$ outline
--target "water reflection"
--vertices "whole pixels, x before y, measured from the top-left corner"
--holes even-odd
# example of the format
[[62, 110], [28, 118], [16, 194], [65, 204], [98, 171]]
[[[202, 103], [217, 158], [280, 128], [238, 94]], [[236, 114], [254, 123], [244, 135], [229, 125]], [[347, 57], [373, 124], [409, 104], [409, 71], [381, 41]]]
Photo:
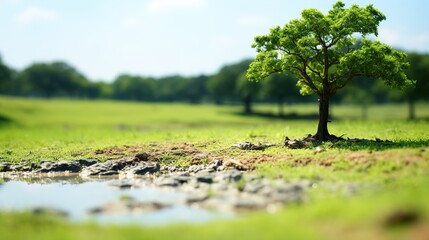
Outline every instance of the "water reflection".
[[[115, 187], [115, 183], [118, 179], [106, 178], [94, 179], [88, 181], [78, 176], [56, 176], [47, 178], [46, 177], [40, 178], [35, 177], [18, 179], [5, 179], [0, 188], [0, 210], [5, 211], [14, 211], [31, 210], [37, 208], [44, 208], [57, 209], [66, 212], [72, 221], [93, 221], [101, 223], [134, 224], [157, 225], [178, 222], [191, 222], [193, 223], [204, 222], [217, 218], [227, 218], [232, 217], [232, 213], [216, 213], [201, 209], [196, 209], [181, 203], [186, 196], [184, 192], [164, 191], [157, 188], [147, 186], [136, 188], [128, 188], [124, 189]], [[106, 214], [98, 214], [92, 215], [88, 214], [89, 210], [114, 202], [121, 202], [125, 195], [127, 199], [134, 199], [140, 202], [161, 202], [170, 204], [171, 205], [158, 211], [138, 212], [125, 212]]]

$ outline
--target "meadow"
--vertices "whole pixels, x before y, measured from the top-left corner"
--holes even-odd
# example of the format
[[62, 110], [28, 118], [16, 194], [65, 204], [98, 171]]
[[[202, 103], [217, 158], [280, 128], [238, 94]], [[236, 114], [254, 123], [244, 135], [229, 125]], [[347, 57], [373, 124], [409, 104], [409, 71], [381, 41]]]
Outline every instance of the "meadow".
[[[278, 118], [262, 114], [249, 116], [241, 114], [242, 106], [193, 105], [180, 103], [148, 103], [71, 100], [59, 99], [49, 100], [0, 97], [0, 161], [11, 162], [30, 162], [66, 160], [85, 158], [107, 159], [112, 156], [96, 154], [99, 149], [127, 146], [121, 154], [128, 156], [135, 154], [130, 146], [136, 146], [140, 149], [153, 148], [165, 148], [186, 143], [226, 159], [233, 158], [243, 161], [270, 156], [271, 161], [259, 161], [253, 165], [255, 173], [271, 178], [300, 179], [322, 179], [329, 182], [367, 184], [377, 186], [354, 195], [344, 194], [321, 187], [310, 192], [307, 204], [289, 206], [277, 213], [251, 213], [237, 219], [217, 221], [205, 224], [191, 225], [171, 225], [153, 228], [133, 226], [101, 226], [89, 223], [76, 224], [50, 216], [34, 216], [28, 213], [0, 213], [0, 230], [5, 239], [133, 239], [169, 239], [173, 236], [178, 239], [285, 239], [333, 239], [417, 239], [429, 236], [429, 194], [426, 190], [429, 178], [429, 108], [427, 103], [419, 103], [416, 109], [419, 120], [406, 121], [407, 108], [406, 104], [375, 105], [368, 108], [368, 120], [360, 120], [361, 112], [360, 107], [345, 105], [332, 105], [333, 120], [329, 126], [332, 134], [351, 138], [382, 139], [393, 141], [387, 144], [373, 142], [355, 143], [323, 143], [324, 152], [316, 154], [313, 148], [294, 150], [281, 147], [284, 137], [299, 138], [315, 132], [318, 120], [307, 116], [317, 114], [317, 104], [301, 104], [285, 106], [286, 117]], [[231, 148], [232, 144], [245, 141], [270, 143], [278, 145], [262, 151], [243, 151]], [[269, 113], [276, 111], [276, 106], [262, 104], [255, 106], [255, 111]], [[187, 164], [185, 159], [179, 163]]]

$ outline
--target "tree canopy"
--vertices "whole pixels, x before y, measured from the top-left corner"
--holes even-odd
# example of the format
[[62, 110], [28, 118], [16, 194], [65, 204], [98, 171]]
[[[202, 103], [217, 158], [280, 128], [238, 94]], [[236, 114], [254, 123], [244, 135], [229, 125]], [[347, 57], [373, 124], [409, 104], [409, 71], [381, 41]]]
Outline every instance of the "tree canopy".
[[[382, 79], [387, 85], [397, 87], [404, 87], [413, 83], [406, 77], [406, 70], [409, 66], [406, 54], [378, 41], [372, 41], [367, 38], [371, 35], [378, 35], [378, 24], [387, 18], [372, 5], [361, 7], [356, 5], [346, 8], [344, 2], [338, 1], [328, 13], [324, 14], [316, 9], [307, 9], [302, 11], [301, 18], [292, 20], [282, 27], [278, 26], [271, 29], [269, 34], [255, 37], [255, 41], [252, 47], [256, 49], [257, 55], [247, 71], [247, 77], [252, 80], [263, 80], [273, 73], [291, 72], [299, 77], [298, 84], [301, 94], [309, 94], [314, 93], [319, 96], [319, 124], [315, 138], [323, 141], [330, 140], [333, 136], [329, 134], [327, 126], [329, 113], [329, 99], [349, 83], [361, 76], [372, 77], [376, 79]], [[358, 37], [361, 39], [362, 46], [357, 48]]]

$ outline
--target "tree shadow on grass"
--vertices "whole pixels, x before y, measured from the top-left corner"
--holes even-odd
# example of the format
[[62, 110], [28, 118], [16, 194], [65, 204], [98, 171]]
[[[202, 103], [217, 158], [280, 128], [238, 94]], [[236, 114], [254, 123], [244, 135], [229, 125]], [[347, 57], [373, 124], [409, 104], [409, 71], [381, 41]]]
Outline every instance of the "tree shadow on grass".
[[349, 150], [353, 151], [366, 150], [380, 151], [385, 150], [391, 149], [410, 148], [422, 148], [429, 147], [429, 140], [403, 140], [391, 142], [382, 142], [375, 140], [366, 140], [361, 142], [339, 141], [334, 143], [333, 148]]
[[254, 112], [250, 113], [238, 112], [233, 112], [234, 115], [244, 116], [251, 117], [258, 117], [272, 119], [280, 119], [299, 120], [315, 120], [319, 118], [319, 114], [299, 114], [294, 112], [280, 115], [268, 112]]
[[10, 122], [14, 121], [10, 118], [0, 114], [0, 126], [8, 123], [12, 123]]

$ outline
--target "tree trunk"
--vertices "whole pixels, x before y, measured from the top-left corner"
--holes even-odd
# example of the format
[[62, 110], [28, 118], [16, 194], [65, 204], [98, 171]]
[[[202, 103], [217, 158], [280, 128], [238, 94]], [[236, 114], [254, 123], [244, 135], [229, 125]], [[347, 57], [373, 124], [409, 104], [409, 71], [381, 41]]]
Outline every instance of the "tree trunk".
[[252, 113], [251, 102], [251, 97], [248, 97], [244, 98], [244, 113], [246, 114], [250, 114]]
[[331, 136], [329, 133], [327, 125], [328, 124], [329, 112], [329, 95], [325, 94], [326, 95], [321, 95], [319, 101], [319, 120], [317, 132], [315, 135], [316, 139], [320, 141], [326, 141], [330, 140]]
[[415, 103], [414, 99], [410, 98], [408, 101], [408, 120], [415, 120], [416, 116], [415, 115]]

